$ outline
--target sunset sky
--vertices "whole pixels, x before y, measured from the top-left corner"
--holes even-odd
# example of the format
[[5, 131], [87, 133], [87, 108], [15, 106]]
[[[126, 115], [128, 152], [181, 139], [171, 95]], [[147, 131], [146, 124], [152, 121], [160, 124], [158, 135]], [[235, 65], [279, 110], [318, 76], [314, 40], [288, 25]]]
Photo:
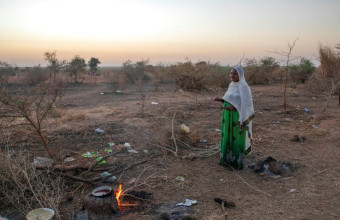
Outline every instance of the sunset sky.
[[241, 57], [254, 57], [275, 56], [269, 50], [288, 51], [287, 42], [299, 38], [292, 54], [302, 56], [316, 61], [318, 44], [333, 46], [340, 41], [340, 0], [160, 0], [98, 0], [94, 1], [80, 0], [0, 0], [0, 60], [20, 66], [31, 66], [44, 63], [43, 56], [44, 51], [56, 51], [59, 59], [70, 59], [75, 55], [79, 55], [87, 60], [91, 57], [97, 57], [102, 61], [102, 65], [119, 65], [128, 59], [135, 61], [149, 58], [152, 64], [160, 62], [166, 63], [182, 61], [187, 57], [193, 61], [206, 60], [223, 64], [236, 64]]

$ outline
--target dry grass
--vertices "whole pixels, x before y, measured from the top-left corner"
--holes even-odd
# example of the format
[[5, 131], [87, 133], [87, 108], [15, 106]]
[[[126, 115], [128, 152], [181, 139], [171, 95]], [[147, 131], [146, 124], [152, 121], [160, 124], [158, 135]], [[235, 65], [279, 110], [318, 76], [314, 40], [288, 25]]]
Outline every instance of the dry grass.
[[26, 152], [19, 150], [14, 151], [6, 150], [1, 153], [0, 162], [1, 163], [0, 170], [0, 197], [4, 198], [0, 204], [0, 210], [9, 210], [13, 209], [22, 216], [25, 216], [30, 211], [37, 208], [50, 208], [54, 210], [56, 214], [56, 219], [61, 219], [59, 211], [59, 204], [62, 199], [64, 191], [64, 184], [61, 177], [45, 171], [40, 171], [31, 166], [32, 160]]

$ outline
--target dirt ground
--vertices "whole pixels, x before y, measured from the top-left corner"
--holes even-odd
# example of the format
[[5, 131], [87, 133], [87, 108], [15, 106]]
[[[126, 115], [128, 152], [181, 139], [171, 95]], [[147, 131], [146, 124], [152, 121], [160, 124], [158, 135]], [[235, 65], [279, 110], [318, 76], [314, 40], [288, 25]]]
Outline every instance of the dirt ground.
[[[141, 101], [141, 96], [136, 87], [131, 86], [119, 93], [113, 92], [108, 84], [66, 86], [63, 99], [57, 103], [46, 124], [46, 132], [49, 145], [57, 156], [56, 162], [62, 163], [66, 155], [71, 155], [80, 160], [90, 160], [79, 156], [87, 152], [103, 152], [108, 142], [113, 142], [120, 147], [127, 141], [139, 153], [126, 156], [111, 158], [107, 160], [119, 168], [123, 168], [135, 163], [158, 155], [149, 161], [119, 174], [117, 183], [110, 184], [115, 190], [120, 182], [124, 189], [144, 190], [153, 194], [150, 208], [141, 211], [124, 214], [119, 219], [154, 219], [162, 213], [167, 211], [175, 220], [176, 203], [184, 202], [186, 198], [197, 200], [198, 204], [179, 210], [197, 219], [224, 219], [224, 215], [219, 204], [213, 201], [215, 197], [225, 198], [236, 203], [236, 207], [231, 209], [227, 208], [228, 219], [338, 219], [340, 215], [340, 149], [340, 108], [336, 95], [328, 101], [324, 96], [312, 94], [301, 86], [287, 89], [288, 111], [284, 114], [282, 106], [283, 85], [261, 86], [251, 86], [256, 114], [253, 125], [253, 137], [252, 152], [245, 160], [245, 168], [239, 171], [232, 171], [218, 165], [219, 153], [207, 157], [199, 152], [209, 153], [219, 145], [220, 133], [215, 129], [220, 129], [221, 112], [219, 103], [212, 101], [216, 96], [222, 97], [225, 91], [221, 90], [214, 90], [195, 92], [186, 92], [177, 89], [172, 85], [161, 85], [156, 92], [151, 85], [144, 86], [145, 100]], [[291, 175], [275, 178], [257, 173], [247, 167], [250, 163], [265, 159], [268, 155], [281, 162], [289, 162], [297, 168]], [[16, 130], [16, 135], [11, 136], [13, 146], [27, 149], [37, 156], [46, 156], [38, 139], [34, 139], [34, 134]], [[72, 200], [61, 204], [62, 219], [75, 219], [76, 214], [81, 210], [83, 196], [92, 191], [94, 187], [83, 184]], [[190, 129], [189, 135], [180, 134], [180, 124], [186, 124]], [[170, 152], [175, 150], [172, 131], [177, 139], [178, 151], [177, 156]], [[290, 141], [296, 135], [307, 137], [305, 142]], [[103, 134], [95, 133], [96, 127], [104, 130]], [[304, 108], [309, 108], [309, 113], [305, 112]], [[208, 143], [198, 143], [205, 139]]]

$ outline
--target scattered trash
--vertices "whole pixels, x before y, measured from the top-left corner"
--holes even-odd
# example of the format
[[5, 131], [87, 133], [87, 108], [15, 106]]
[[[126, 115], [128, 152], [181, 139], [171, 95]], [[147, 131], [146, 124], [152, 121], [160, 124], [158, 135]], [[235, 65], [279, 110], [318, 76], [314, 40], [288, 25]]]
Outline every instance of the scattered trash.
[[124, 145], [125, 147], [130, 148], [131, 146], [127, 141]]
[[303, 142], [307, 139], [306, 138], [305, 136], [301, 136], [301, 137], [298, 135], [293, 135], [295, 136], [291, 139], [289, 140], [296, 142]]
[[33, 210], [29, 212], [26, 216], [27, 220], [34, 220], [41, 219], [48, 220], [52, 219], [55, 214], [55, 213], [52, 209], [46, 208], [39, 208], [34, 210]]
[[219, 129], [215, 129], [216, 132], [220, 132], [222, 130]]
[[207, 140], [206, 139], [203, 139], [199, 140], [199, 143], [207, 143]]
[[[108, 172], [104, 172], [100, 174], [101, 176], [104, 180], [104, 182], [111, 183], [112, 183], [117, 180], [116, 176], [111, 176], [112, 175]], [[108, 177], [106, 176], [110, 176], [112, 177], [106, 178], [104, 177]]]
[[87, 152], [87, 153], [80, 155], [83, 157], [88, 158], [92, 158], [94, 156], [98, 156], [98, 153], [93, 153]]
[[[99, 163], [97, 164], [100, 165], [107, 163], [106, 160], [104, 160]], [[104, 157], [97, 157], [96, 160], [98, 162]]]
[[184, 124], [182, 124], [181, 127], [182, 132], [187, 133], [185, 134], [189, 134], [190, 130], [191, 129]]
[[101, 134], [99, 133], [104, 133], [104, 130], [103, 130], [99, 128], [98, 128], [94, 130], [96, 131], [94, 132]]
[[182, 176], [178, 176], [177, 175], [176, 180], [183, 181], [186, 179]]
[[292, 121], [294, 119], [289, 118], [285, 118], [286, 121]]
[[272, 157], [267, 157], [265, 160], [261, 161], [261, 160], [256, 163], [251, 163], [253, 164], [248, 165], [248, 168], [253, 169], [255, 173], [260, 173], [261, 176], [269, 176], [275, 178], [279, 178], [281, 174], [286, 176], [289, 175], [294, 171], [295, 171], [295, 166], [287, 162], [282, 163], [277, 161], [277, 160]]
[[99, 93], [102, 95], [104, 95], [104, 92]]
[[222, 204], [222, 202], [224, 203], [224, 207], [230, 207], [228, 208], [232, 207], [236, 207], [236, 206], [235, 202], [231, 201], [229, 201], [219, 198], [214, 198], [214, 201], [220, 204]]
[[76, 159], [72, 157], [68, 157], [66, 158], [65, 158], [64, 162], [71, 162], [76, 160]]
[[150, 152], [147, 150], [143, 150], [144, 153], [148, 154]]
[[115, 143], [114, 142], [110, 142], [106, 144], [109, 146], [107, 147], [111, 147], [115, 146]]
[[152, 105], [158, 105], [160, 103], [155, 102], [151, 102]]
[[272, 124], [280, 123], [278, 120], [274, 119], [273, 118]]
[[289, 192], [291, 193], [296, 192], [296, 189], [291, 189]]
[[116, 90], [116, 93], [122, 93], [122, 91], [118, 90]]
[[316, 100], [316, 97], [312, 97], [312, 99]]
[[138, 151], [132, 149], [128, 149], [127, 152], [130, 153], [134, 154], [138, 154]]
[[112, 151], [112, 149], [106, 149], [106, 147], [104, 151], [107, 153], [111, 153]]
[[193, 205], [193, 204], [197, 204], [197, 200], [186, 199], [185, 203], [177, 203], [176, 206], [185, 206], [189, 207]]
[[34, 168], [39, 167], [51, 167], [53, 163], [53, 160], [48, 158], [39, 157], [35, 157], [33, 162], [32, 165]]
[[312, 124], [312, 128], [317, 129], [318, 127], [319, 126], [313, 125]]
[[309, 109], [308, 108], [304, 108], [304, 110], [307, 114], [309, 111]]

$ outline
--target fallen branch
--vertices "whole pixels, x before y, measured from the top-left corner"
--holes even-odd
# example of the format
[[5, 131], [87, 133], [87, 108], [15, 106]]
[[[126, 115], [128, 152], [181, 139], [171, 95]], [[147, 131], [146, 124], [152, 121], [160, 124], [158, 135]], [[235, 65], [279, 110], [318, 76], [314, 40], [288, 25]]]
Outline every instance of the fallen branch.
[[243, 182], [244, 183], [253, 189], [258, 192], [260, 192], [270, 197], [274, 197], [272, 195], [258, 189], [254, 187], [244, 180], [236, 171], [233, 167], [227, 164], [224, 165], [226, 165], [232, 169], [233, 171]]
[[152, 159], [159, 156], [161, 154], [158, 154], [148, 159], [138, 163], [132, 165], [126, 168], [116, 172], [117, 173], [113, 174], [103, 177], [105, 178], [98, 177], [91, 180], [91, 181], [95, 182], [97, 181], [101, 182], [106, 180], [107, 179], [112, 178], [110, 177], [115, 176], [130, 169], [134, 167], [148, 162]]
[[67, 174], [62, 172], [55, 172], [58, 173], [60, 176], [65, 177], [71, 180], [78, 181], [76, 182], [81, 182], [95, 186], [99, 186], [99, 184], [95, 183], [92, 181], [88, 180], [73, 176]]

